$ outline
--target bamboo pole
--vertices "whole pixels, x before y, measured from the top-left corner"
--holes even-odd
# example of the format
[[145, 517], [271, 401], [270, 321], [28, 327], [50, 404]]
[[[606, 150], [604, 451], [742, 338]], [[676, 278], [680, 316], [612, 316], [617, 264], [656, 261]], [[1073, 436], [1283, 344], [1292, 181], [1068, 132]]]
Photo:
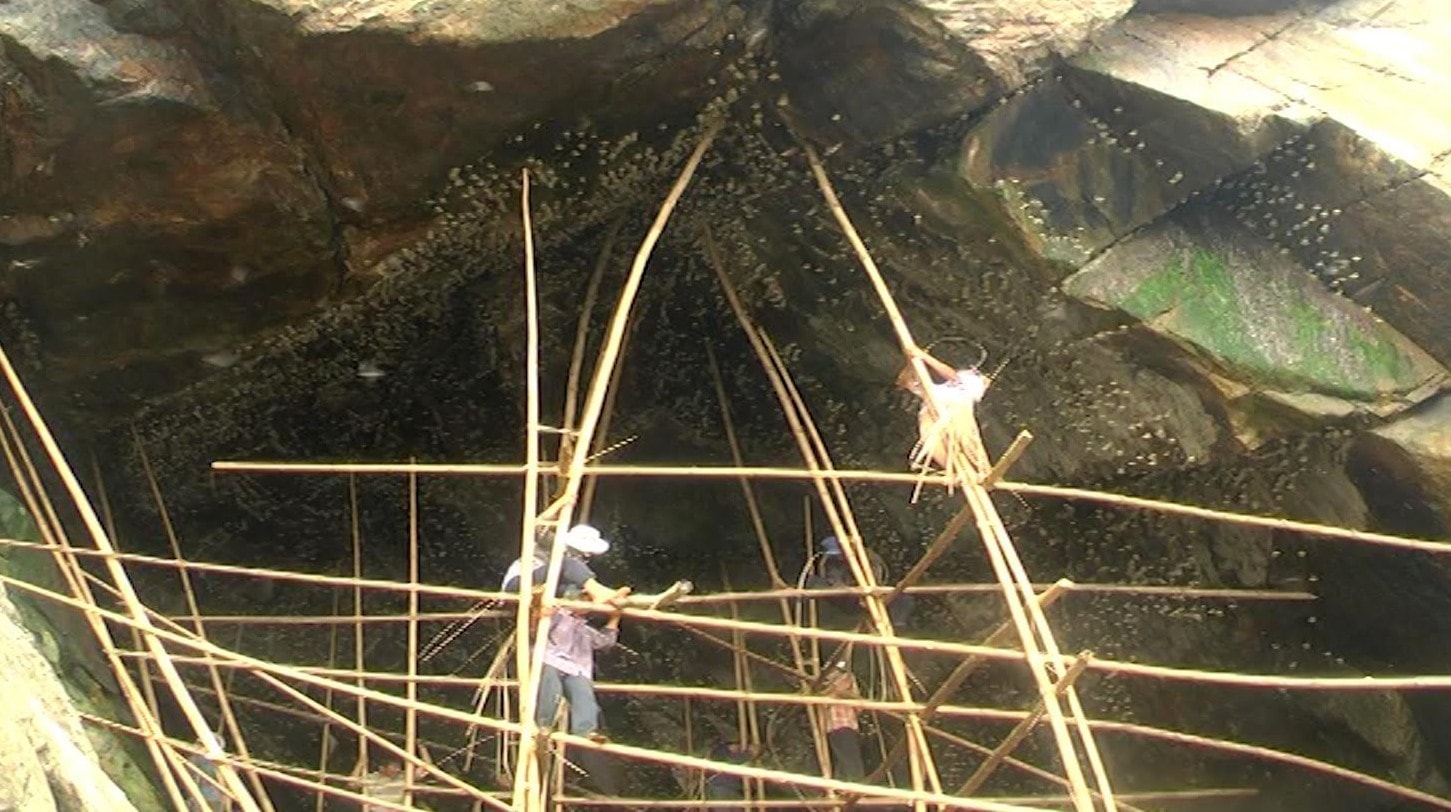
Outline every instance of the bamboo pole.
[[992, 489], [1027, 449], [1034, 437], [1030, 432], [1023, 430], [1017, 435], [1008, 448], [982, 479], [981, 486], [986, 489]]
[[[133, 440], [173, 557], [179, 560], [183, 560], [179, 539], [147, 453], [139, 434], [133, 431]], [[244, 733], [233, 712], [220, 673], [210, 660], [206, 665], [210, 681], [218, 694], [218, 703], [223, 729], [230, 733], [240, 756], [245, 760], [251, 757]], [[201, 618], [200, 606], [189, 571], [183, 568], [178, 573], [187, 607], [194, 617]], [[254, 773], [248, 775], [248, 781], [260, 806], [267, 812], [276, 812], [269, 796], [259, 777]], [[203, 639], [207, 637], [204, 623], [199, 619], [193, 622], [193, 632]]]
[[[353, 577], [352, 592], [354, 631], [354, 661], [357, 672], [356, 684], [359, 689], [367, 687], [364, 675], [366, 668], [365, 662], [364, 613], [362, 586], [361, 532], [356, 482], [355, 475], [348, 475], [349, 519]], [[367, 702], [360, 692], [355, 699], [358, 725], [365, 728], [368, 724]], [[358, 764], [365, 773], [369, 765], [367, 738], [360, 736], [358, 740]]]
[[[598, 427], [610, 377], [619, 360], [622, 341], [648, 260], [672, 213], [719, 129], [719, 123], [710, 123], [667, 196], [637, 252], [615, 308], [587, 396], [581, 420], [578, 442], [580, 448], [591, 448]], [[541, 603], [541, 616], [535, 625], [533, 645], [526, 668], [520, 668], [520, 679], [533, 680], [527, 694], [536, 696], [549, 620], [547, 612], [553, 602], [562, 564], [563, 545], [556, 544], [551, 552]], [[537, 727], [533, 718], [526, 714], [534, 709], [535, 699], [524, 703], [523, 730], [519, 750], [520, 769], [515, 773], [514, 806], [524, 812], [539, 812], [541, 784], [527, 764], [533, 759]], [[563, 491], [554, 503], [560, 507], [555, 519], [561, 529], [570, 526], [582, 481], [586, 457], [575, 454], [564, 477]], [[532, 529], [532, 521], [526, 520], [526, 529]], [[528, 606], [526, 596], [520, 606]], [[525, 545], [533, 545], [530, 537]], [[527, 472], [533, 478], [535, 471]]]
[[415, 774], [412, 756], [416, 753], [418, 733], [418, 719], [414, 706], [417, 702], [418, 674], [418, 626], [419, 594], [416, 587], [420, 579], [419, 563], [418, 502], [417, 474], [409, 474], [408, 479], [408, 533], [409, 587], [408, 594], [407, 659], [406, 666], [409, 679], [405, 686], [406, 698], [410, 704], [405, 713], [405, 749], [411, 758], [405, 761], [403, 772], [404, 786], [403, 803], [410, 806], [413, 798]]
[[[1308, 522], [1222, 510], [1089, 489], [1004, 481], [995, 484], [994, 490], [1020, 494], [1076, 500], [1175, 514], [1217, 521], [1438, 554], [1451, 554], [1451, 541], [1423, 539]], [[249, 461], [216, 461], [211, 464], [214, 471], [236, 473], [309, 474], [361, 474], [376, 475], [415, 472], [432, 475], [522, 475], [524, 466], [517, 464], [300, 463]], [[674, 477], [809, 480], [816, 476], [801, 468], [758, 466], [656, 465], [593, 464], [585, 467], [584, 473], [592, 477]], [[921, 483], [946, 488], [951, 484], [946, 477], [902, 472], [846, 469], [819, 473], [822, 478], [844, 481], [911, 485]]]
[[[530, 180], [527, 168], [521, 176], [521, 207], [523, 222], [525, 262], [525, 292], [527, 321], [527, 402], [526, 468], [523, 492], [520, 553], [519, 600], [517, 607], [515, 649], [517, 674], [521, 685], [529, 685], [531, 689], [519, 691], [520, 719], [524, 726], [516, 766], [513, 805], [524, 812], [542, 812], [543, 779], [534, 752], [539, 673], [542, 668], [542, 651], [546, 641], [548, 619], [543, 616], [549, 605], [547, 596], [542, 602], [538, 637], [531, 640], [534, 565], [537, 533], [540, 444], [539, 340], [537, 288], [529, 194]], [[556, 571], [552, 580], [546, 576], [545, 592], [554, 590], [558, 576]], [[539, 647], [539, 656], [535, 656], [534, 645]], [[551, 561], [557, 559], [557, 554], [551, 554]], [[563, 547], [556, 539], [555, 548]]]
[[563, 408], [560, 450], [557, 459], [566, 464], [572, 455], [574, 422], [576, 418], [579, 385], [592, 315], [604, 273], [612, 257], [614, 245], [624, 220], [618, 217], [607, 230], [598, 256], [588, 281], [576, 327], [575, 336], [567, 378], [566, 395]]
[[[332, 746], [332, 721], [328, 718], [323, 724], [319, 748], [319, 772], [324, 776], [319, 782], [327, 784], [328, 767]], [[334, 625], [329, 628], [328, 643], [328, 660], [329, 668], [336, 667], [338, 648], [338, 626]], [[329, 712], [333, 711], [333, 690], [329, 688], [324, 691], [323, 703]], [[320, 791], [317, 795], [314, 808], [315, 812], [323, 812], [326, 794]], [[333, 597], [333, 614], [338, 614], [341, 610], [341, 592], [336, 592]]]
[[[781, 407], [789, 414], [794, 413], [793, 428], [803, 455], [811, 467], [830, 470], [832, 466], [830, 456], [810, 414], [785, 365], [768, 338], [757, 330], [767, 356], [763, 361], [780, 393], [784, 391]], [[857, 583], [866, 587], [877, 586], [865, 545], [841, 483], [834, 480], [815, 480], [822, 503]], [[897, 692], [902, 699], [911, 701], [912, 691], [901, 649], [895, 646], [896, 634], [881, 597], [869, 594], [863, 601], [884, 649]], [[914, 791], [930, 785], [934, 791], [941, 792], [941, 786], [928, 741], [917, 717], [911, 714], [904, 720], [909, 740], [909, 759]]]
[[[697, 809], [720, 809], [733, 810], [739, 808], [740, 800], [727, 800], [685, 803], [679, 800], [645, 798], [611, 799], [580, 797], [569, 797], [559, 801], [577, 807], [611, 807], [618, 804], [633, 809], [661, 809], [674, 810]], [[1122, 796], [1132, 801], [1165, 803], [1228, 800], [1253, 797], [1259, 794], [1257, 790], [1246, 788], [1211, 788], [1207, 789], [1128, 793]], [[806, 799], [772, 799], [755, 802], [754, 806], [760, 810], [827, 809], [851, 806], [874, 808], [900, 807], [901, 802], [893, 799], [856, 799], [825, 797]], [[1044, 795], [994, 796], [987, 799], [999, 803], [1048, 806], [1070, 802], [1069, 795]]]

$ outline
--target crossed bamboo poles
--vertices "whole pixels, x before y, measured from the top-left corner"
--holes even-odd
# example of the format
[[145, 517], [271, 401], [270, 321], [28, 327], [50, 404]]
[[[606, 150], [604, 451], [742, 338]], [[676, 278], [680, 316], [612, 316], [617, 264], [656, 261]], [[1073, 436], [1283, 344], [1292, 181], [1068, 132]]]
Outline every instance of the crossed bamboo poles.
[[[418, 775], [426, 775], [490, 808], [542, 808], [543, 776], [531, 775], [524, 751], [546, 740], [793, 786], [846, 792], [868, 806], [879, 801], [984, 809], [1024, 809], [1006, 801], [966, 799], [940, 790], [926, 735], [983, 753], [991, 763], [1023, 764], [1010, 756], [1012, 739], [1026, 734], [1038, 714], [1053, 716], [1059, 695], [1070, 696], [1072, 677], [1083, 669], [1137, 676], [1242, 685], [1345, 690], [1446, 688], [1451, 679], [1426, 677], [1391, 680], [1273, 678], [1067, 658], [1057, 652], [1040, 610], [1054, 595], [1034, 595], [982, 486], [960, 481], [972, 517], [989, 546], [1011, 619], [993, 639], [1017, 632], [1024, 651], [894, 637], [883, 625], [885, 604], [913, 584], [962, 527], [956, 520], [903, 581], [890, 588], [875, 585], [840, 485], [847, 481], [904, 482], [919, 478], [900, 474], [834, 470], [802, 400], [768, 338], [757, 330], [754, 342], [800, 443], [807, 469], [762, 469], [741, 465], [715, 468], [592, 466], [582, 452], [550, 465], [539, 454], [537, 329], [526, 196], [526, 282], [530, 307], [530, 427], [524, 466], [316, 465], [217, 464], [218, 470], [278, 470], [409, 474], [410, 490], [410, 575], [407, 583], [362, 578], [359, 538], [354, 520], [354, 578], [286, 574], [321, 585], [352, 588], [356, 647], [354, 669], [296, 667], [267, 662], [218, 646], [206, 637], [207, 619], [190, 599], [186, 627], [153, 612], [141, 602], [126, 576], [125, 563], [149, 561], [117, 552], [2, 350], [0, 366], [96, 550], [73, 547], [7, 412], [4, 449], [21, 491], [73, 593], [68, 596], [3, 577], [5, 584], [82, 610], [110, 658], [138, 724], [129, 729], [146, 741], [175, 805], [211, 781], [185, 761], [189, 753], [218, 763], [218, 785], [245, 809], [270, 808], [260, 776], [357, 801], [361, 796], [331, 784], [325, 769], [308, 778], [294, 769], [277, 769], [245, 754], [240, 728], [229, 722], [240, 753], [234, 757], [223, 751], [196, 706], [193, 689], [226, 703], [230, 684], [213, 676], [218, 670], [243, 671], [307, 709], [309, 717], [358, 735], [362, 762], [370, 745], [400, 757], [405, 764], [407, 793]], [[739, 479], [804, 478], [813, 481], [861, 584], [857, 591], [869, 609], [873, 633], [833, 631], [672, 612], [625, 611], [640, 621], [678, 624], [731, 649], [739, 661], [766, 662], [803, 680], [811, 677], [800, 656], [793, 665], [777, 664], [745, 648], [746, 635], [785, 636], [790, 642], [817, 641], [874, 646], [889, 652], [898, 699], [863, 705], [902, 719], [914, 778], [911, 790], [848, 783], [614, 744], [603, 745], [559, 733], [541, 737], [523, 706], [518, 724], [418, 701], [416, 687], [439, 679], [418, 674], [417, 635], [422, 595], [479, 598], [483, 591], [440, 588], [421, 582], [416, 563], [416, 476], [423, 473], [524, 474], [529, 482], [549, 473], [563, 475], [564, 496], [542, 512], [528, 496], [520, 553], [528, 553], [538, 526], [566, 526], [583, 481], [608, 475], [725, 476]], [[479, 790], [419, 758], [417, 720], [421, 714], [521, 737], [515, 789], [507, 797]], [[712, 135], [707, 132], [635, 258], [586, 401], [575, 448], [592, 450], [614, 388], [629, 312], [650, 252]], [[1085, 499], [1434, 552], [1451, 550], [1439, 543], [1085, 491], [988, 481], [993, 488], [1035, 495]], [[946, 702], [970, 664], [995, 660], [1038, 663], [1041, 707], [1019, 712], [955, 707]], [[365, 588], [407, 594], [410, 649], [406, 674], [368, 672], [362, 658]], [[741, 677], [736, 691], [602, 684], [600, 690], [743, 703], [770, 703], [825, 707], [832, 699], [756, 691]], [[958, 669], [924, 702], [913, 700], [901, 651], [933, 652], [961, 658]], [[1450, 810], [1451, 802], [1298, 756], [1226, 742], [1214, 746], [1327, 772]], [[999, 748], [985, 748], [928, 724], [932, 716], [995, 719], [1018, 725]], [[1096, 775], [1097, 791], [1067, 765], [1078, 763], [1073, 739], [1056, 734], [1068, 779], [1046, 774], [1066, 789], [1076, 808], [1112, 800], [1107, 782]], [[1087, 728], [1158, 736], [1164, 740], [1205, 746], [1214, 740], [1087, 718], [1079, 707], [1069, 707], [1081, 743], [1092, 744]], [[200, 744], [188, 745], [163, 733], [156, 715], [153, 681], [170, 691]], [[531, 660], [517, 669], [523, 677], [520, 704], [527, 707], [537, 689], [538, 626], [521, 623], [518, 639]], [[400, 710], [406, 719], [403, 747], [368, 728], [365, 715], [369, 702]], [[912, 338], [837, 201], [832, 208], [866, 265], [906, 347]], [[209, 569], [247, 575], [270, 571], [184, 561], [172, 535], [174, 561], [148, 560], [183, 571]], [[206, 669], [210, 686], [196, 686], [181, 679], [177, 664]], [[126, 629], [137, 637], [132, 652], [116, 646], [107, 623]], [[159, 667], [137, 684], [123, 662], [135, 659]], [[355, 697], [357, 721], [332, 708], [332, 695]], [[112, 583], [81, 568], [84, 557], [99, 560]], [[819, 162], [807, 153], [829, 202], [835, 198]], [[781, 601], [793, 596], [777, 582], [763, 599]], [[293, 683], [328, 692], [321, 703], [293, 687]], [[529, 618], [530, 593], [526, 588], [517, 603], [520, 618]], [[401, 698], [368, 685], [403, 682]], [[102, 609], [97, 591], [126, 610]], [[549, 579], [558, 579], [558, 551], [550, 562]], [[708, 629], [732, 632], [732, 642], [715, 637]], [[733, 603], [744, 596], [700, 596]]]

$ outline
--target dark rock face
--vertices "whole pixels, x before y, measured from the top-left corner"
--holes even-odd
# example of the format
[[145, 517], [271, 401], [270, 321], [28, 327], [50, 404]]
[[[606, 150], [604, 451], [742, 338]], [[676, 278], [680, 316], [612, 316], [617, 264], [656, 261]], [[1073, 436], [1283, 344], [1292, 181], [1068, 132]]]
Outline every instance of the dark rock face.
[[[0, 334], [76, 447], [96, 447], [126, 534], [141, 548], [158, 535], [130, 431], [149, 452], [189, 552], [252, 564], [347, 570], [346, 487], [334, 479], [204, 476], [211, 460], [241, 458], [513, 461], [521, 457], [524, 329], [518, 192], [520, 170], [530, 171], [542, 301], [545, 422], [559, 426], [572, 345], [591, 269], [604, 269], [589, 349], [658, 202], [708, 117], [726, 124], [653, 256], [629, 341], [609, 441], [630, 440], [611, 461], [722, 462], [728, 459], [708, 356], [718, 362], [748, 461], [795, 461], [776, 402], [721, 298], [707, 242], [802, 386], [839, 466], [900, 468], [913, 440], [912, 406], [889, 386], [902, 354], [802, 162], [798, 136], [817, 146], [920, 341], [952, 362], [1003, 365], [981, 411], [992, 451], [1027, 427], [1037, 436], [1012, 476], [1437, 538], [1447, 533], [1446, 297], [1448, 112], [1420, 55], [1446, 47], [1415, 3], [1257, 4], [1082, 0], [1023, 2], [593, 0], [572, 5], [384, 0], [15, 0], [0, 5], [3, 155], [0, 171]], [[1319, 600], [1285, 605], [1085, 598], [1057, 615], [1068, 647], [1189, 667], [1283, 673], [1446, 672], [1451, 663], [1435, 646], [1451, 597], [1445, 562], [1305, 537], [1077, 505], [1000, 499], [1032, 573], [1090, 581], [1309, 589]], [[1265, 694], [1103, 679], [1091, 686], [1091, 711], [1279, 746], [1443, 793], [1448, 705], [1440, 696]], [[604, 482], [593, 517], [618, 543], [609, 574], [649, 586], [682, 576], [759, 586], [756, 546], [735, 483]], [[425, 578], [491, 584], [517, 537], [517, 486], [473, 479], [425, 479], [421, 489]], [[1255, 809], [1375, 809], [1388, 801], [1282, 771], [1116, 740], [1113, 765], [1134, 786], [1220, 783], [1268, 788]], [[851, 491], [867, 540], [900, 572], [959, 504], [863, 487]], [[359, 483], [368, 573], [400, 572], [406, 523], [400, 482]], [[640, 630], [638, 669], [657, 679], [729, 680], [729, 661], [686, 657], [670, 634]], [[217, 582], [214, 611], [329, 611], [319, 594], [283, 585], [239, 589]], [[922, 627], [966, 637], [998, 621], [995, 608], [965, 600], [923, 602]], [[767, 525], [781, 539], [802, 537], [803, 485], [762, 485]], [[659, 709], [621, 704], [621, 729], [672, 748], [679, 723]], [[1020, 685], [994, 676], [966, 688], [963, 702], [1021, 706]], [[943, 582], [987, 577], [971, 541], [932, 570]], [[317, 638], [295, 630], [270, 637], [267, 650], [316, 654]], [[376, 668], [401, 657], [401, 637], [380, 631]], [[777, 541], [788, 577], [805, 562], [799, 545]], [[287, 732], [268, 728], [259, 739], [285, 752]], [[920, 662], [928, 683], [946, 667]]]

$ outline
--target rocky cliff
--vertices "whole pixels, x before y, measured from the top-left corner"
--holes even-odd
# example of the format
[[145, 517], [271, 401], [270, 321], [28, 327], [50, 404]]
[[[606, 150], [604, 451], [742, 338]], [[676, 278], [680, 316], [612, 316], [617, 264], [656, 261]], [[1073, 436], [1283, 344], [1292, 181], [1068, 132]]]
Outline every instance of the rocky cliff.
[[[753, 459], [790, 460], [783, 422], [719, 296], [701, 241], [708, 226], [750, 307], [784, 350], [843, 464], [900, 467], [914, 423], [889, 385], [901, 356], [805, 169], [798, 138], [818, 147], [919, 336], [969, 363], [981, 347], [1002, 372], [984, 407], [985, 433], [997, 451], [1022, 427], [1038, 436], [1013, 475], [1438, 538], [1446, 537], [1448, 305], [1451, 30], [1429, 0], [1236, 2], [1232, 0], [590, 0], [565, 4], [478, 0], [13, 0], [0, 4], [0, 333], [76, 449], [96, 449], [128, 530], [141, 544], [157, 530], [137, 465], [133, 432], [152, 454], [181, 528], [199, 553], [270, 565], [332, 567], [347, 556], [337, 482], [201, 476], [218, 458], [518, 459], [523, 389], [518, 170], [534, 173], [545, 323], [546, 402], [557, 404], [590, 269], [604, 267], [606, 300], [704, 116], [728, 123], [656, 253], [629, 352], [612, 437], [639, 436], [619, 459], [720, 461], [727, 458], [702, 346], [715, 346]], [[1258, 670], [1444, 673], [1451, 663], [1437, 645], [1451, 593], [1444, 557], [1366, 551], [1344, 543], [1035, 502], [1005, 505], [1034, 572], [1090, 580], [1311, 588], [1314, 608], [1193, 608], [1086, 602], [1062, 619], [1073, 643], [1160, 662]], [[1220, 696], [1206, 704], [1177, 687], [1103, 684], [1099, 709], [1277, 744], [1443, 793], [1451, 706], [1440, 695]], [[620, 575], [642, 580], [735, 562], [755, 545], [729, 490], [613, 484], [600, 520], [629, 543]], [[459, 581], [506, 559], [513, 496], [454, 479], [425, 484], [425, 570]], [[1264, 808], [1392, 808], [1301, 777], [1124, 747], [1114, 757], [1129, 778], [1224, 779], [1265, 787]], [[950, 505], [910, 509], [900, 494], [857, 493], [872, 542], [897, 566], [911, 562]], [[397, 484], [364, 483], [375, 536], [401, 533]], [[770, 518], [784, 537], [800, 536], [799, 493], [771, 493]], [[980, 577], [985, 566], [966, 548], [941, 574]], [[379, 571], [402, 565], [397, 545], [369, 553]]]

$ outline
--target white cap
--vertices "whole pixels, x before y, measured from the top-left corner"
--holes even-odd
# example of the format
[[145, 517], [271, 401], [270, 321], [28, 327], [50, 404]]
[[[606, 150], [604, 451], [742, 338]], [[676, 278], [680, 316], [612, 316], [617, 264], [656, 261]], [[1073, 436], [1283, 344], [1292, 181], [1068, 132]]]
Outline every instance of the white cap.
[[589, 525], [582, 525], [572, 526], [562, 537], [564, 544], [569, 548], [579, 552], [591, 555], [601, 554], [609, 550], [610, 546], [609, 542], [605, 540], [599, 530]]

